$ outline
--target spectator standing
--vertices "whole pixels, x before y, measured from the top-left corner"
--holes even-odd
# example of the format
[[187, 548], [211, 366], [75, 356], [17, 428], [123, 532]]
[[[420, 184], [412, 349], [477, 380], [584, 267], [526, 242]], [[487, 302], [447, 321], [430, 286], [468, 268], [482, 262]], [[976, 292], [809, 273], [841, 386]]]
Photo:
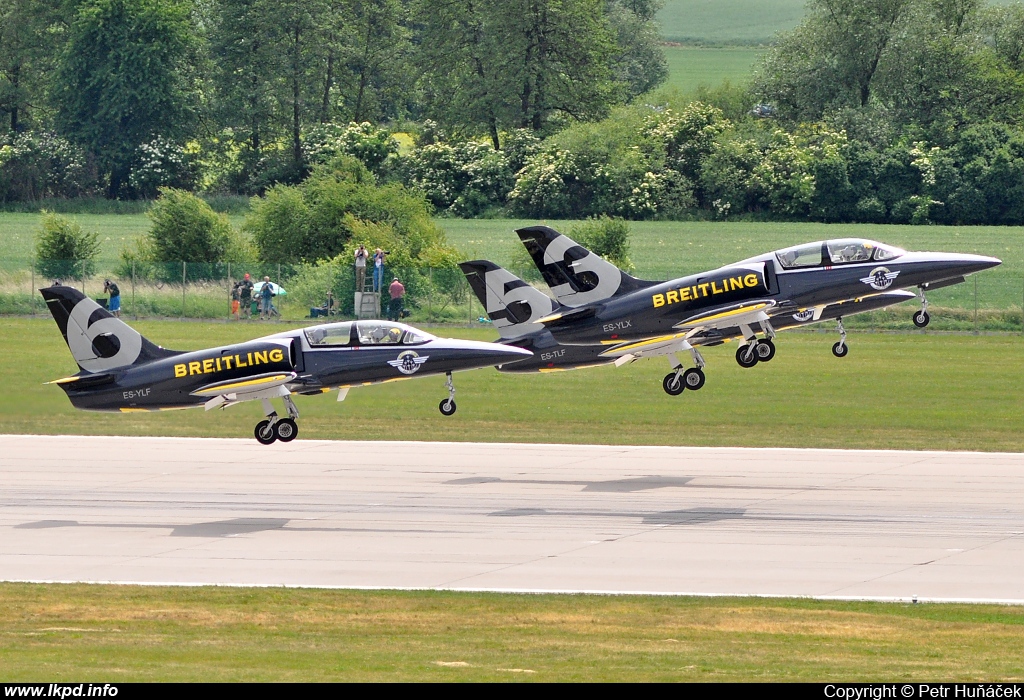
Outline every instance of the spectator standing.
[[240, 292], [241, 282], [236, 281], [233, 285], [230, 293], [231, 305], [231, 314], [236, 321], [240, 319]]
[[118, 285], [107, 278], [104, 282], [104, 293], [109, 294], [108, 309], [113, 316], [120, 317], [120, 291]]
[[365, 281], [366, 265], [368, 256], [368, 252], [364, 245], [360, 244], [355, 252], [356, 292], [360, 292], [364, 291]]
[[405, 288], [396, 276], [389, 287], [389, 291], [391, 299], [388, 312], [388, 320], [399, 321], [402, 315], [404, 302]]
[[261, 320], [270, 318], [272, 313], [276, 313], [276, 309], [274, 309], [272, 301], [274, 294], [273, 288], [269, 277], [265, 276], [259, 293], [261, 301], [260, 316]]
[[244, 314], [247, 318], [251, 317], [252, 294], [254, 286], [249, 273], [245, 273], [239, 287], [239, 293], [240, 305]]
[[373, 271], [373, 288], [374, 292], [381, 292], [384, 276], [384, 267], [386, 255], [386, 251], [383, 251], [380, 247], [376, 247], [373, 257], [374, 268]]

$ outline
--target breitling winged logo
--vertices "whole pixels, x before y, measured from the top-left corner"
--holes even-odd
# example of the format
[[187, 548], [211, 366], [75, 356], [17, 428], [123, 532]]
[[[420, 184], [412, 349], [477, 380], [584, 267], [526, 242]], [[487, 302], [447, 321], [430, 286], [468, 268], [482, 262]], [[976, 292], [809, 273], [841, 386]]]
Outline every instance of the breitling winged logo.
[[872, 288], [879, 291], [884, 290], [890, 287], [895, 279], [900, 274], [899, 271], [894, 272], [890, 272], [888, 268], [884, 267], [878, 267], [871, 271], [869, 276], [860, 279], [860, 281], [868, 285]]
[[398, 355], [397, 359], [388, 361], [388, 364], [399, 370], [402, 374], [411, 375], [418, 371], [423, 364], [429, 359], [429, 355], [420, 357], [416, 351], [409, 350], [403, 352]]

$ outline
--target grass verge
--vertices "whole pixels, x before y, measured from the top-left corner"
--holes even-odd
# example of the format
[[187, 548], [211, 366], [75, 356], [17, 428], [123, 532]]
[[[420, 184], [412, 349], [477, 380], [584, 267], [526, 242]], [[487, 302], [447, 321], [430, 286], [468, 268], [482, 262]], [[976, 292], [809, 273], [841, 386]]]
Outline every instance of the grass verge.
[[782, 599], [711, 598], [225, 588], [168, 588], [125, 586], [0, 584], [0, 681], [411, 681], [723, 681], [1020, 680], [1024, 675], [1024, 608], [983, 605], [911, 605]]

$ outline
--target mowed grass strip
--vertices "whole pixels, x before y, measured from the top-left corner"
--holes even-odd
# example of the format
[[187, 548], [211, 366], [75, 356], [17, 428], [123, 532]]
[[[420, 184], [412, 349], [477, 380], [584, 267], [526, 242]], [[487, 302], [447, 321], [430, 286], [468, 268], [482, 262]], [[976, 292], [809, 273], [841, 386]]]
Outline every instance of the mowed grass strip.
[[508, 594], [208, 587], [188, 588], [0, 583], [0, 681], [375, 681], [379, 680], [496, 681], [827, 681], [914, 680], [1007, 681], [1024, 679], [1024, 607], [983, 605], [893, 604], [780, 599]]
[[[419, 377], [397, 383], [353, 389], [342, 404], [332, 394], [295, 398], [301, 413], [299, 439], [378, 439], [519, 442], [1007, 451], [1024, 452], [1024, 348], [1019, 335], [967, 335], [850, 333], [850, 355], [838, 360], [829, 351], [837, 336], [832, 332], [782, 332], [777, 340], [778, 352], [774, 361], [745, 370], [735, 363], [735, 343], [705, 350], [707, 382], [702, 390], [670, 398], [660, 386], [670, 364], [663, 358], [646, 359], [621, 368], [608, 366], [561, 373], [513, 375], [486, 369], [456, 374], [458, 412], [450, 418], [440, 415], [436, 404], [447, 396], [443, 376]], [[59, 387], [42, 383], [75, 373], [76, 367], [52, 319], [1, 318], [0, 323], [0, 377], [6, 396], [0, 407], [3, 433], [249, 437], [263, 414], [255, 401], [212, 413], [201, 409], [144, 414], [108, 414], [77, 411]], [[166, 347], [188, 350], [238, 342], [285, 329], [279, 324], [146, 321], [134, 325], [149, 339]], [[434, 328], [435, 334], [493, 341], [496, 335], [491, 328]]]
[[753, 66], [764, 53], [762, 49], [750, 47], [728, 47], [716, 48], [668, 45], [662, 47], [668, 67], [668, 78], [662, 87], [677, 90], [684, 94], [690, 94], [701, 86], [714, 87], [726, 82], [736, 86], [744, 85], [750, 80]]

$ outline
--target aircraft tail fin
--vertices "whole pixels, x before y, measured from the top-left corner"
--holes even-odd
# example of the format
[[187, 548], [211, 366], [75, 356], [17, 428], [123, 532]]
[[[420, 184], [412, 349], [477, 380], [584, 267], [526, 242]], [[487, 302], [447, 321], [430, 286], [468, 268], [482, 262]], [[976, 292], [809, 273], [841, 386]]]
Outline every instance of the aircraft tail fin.
[[473, 291], [485, 309], [502, 339], [512, 339], [543, 331], [545, 327], [537, 321], [561, 308], [560, 304], [508, 271], [489, 261], [476, 260], [460, 263], [461, 267]]
[[108, 371], [177, 355], [182, 353], [162, 348], [154, 344], [77, 289], [61, 285], [53, 285], [40, 291], [72, 354], [80, 369], [92, 373]]
[[641, 280], [631, 276], [566, 236], [547, 226], [530, 226], [516, 231], [531, 257], [558, 301], [563, 305], [574, 307], [600, 302], [610, 298], [655, 285], [659, 282]]

